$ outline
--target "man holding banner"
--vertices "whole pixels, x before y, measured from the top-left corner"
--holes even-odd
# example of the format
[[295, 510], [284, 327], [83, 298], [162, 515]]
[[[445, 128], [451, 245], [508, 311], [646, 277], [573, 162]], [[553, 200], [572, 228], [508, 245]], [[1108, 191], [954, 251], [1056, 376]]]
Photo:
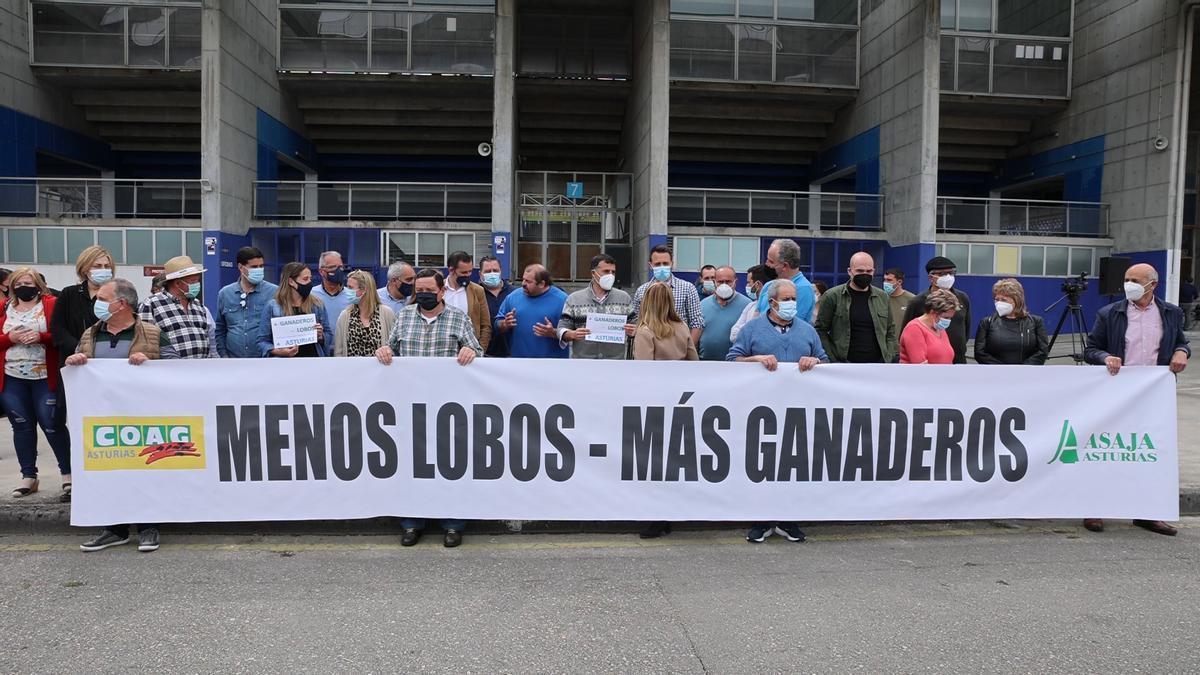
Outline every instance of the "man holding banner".
[[[417, 274], [414, 286], [414, 303], [405, 307], [397, 318], [390, 340], [390, 346], [380, 347], [376, 355], [381, 364], [391, 365], [394, 356], [407, 357], [456, 357], [460, 365], [468, 365], [484, 353], [475, 335], [467, 314], [444, 303], [445, 281], [440, 272], [426, 268]], [[444, 533], [443, 545], [448, 548], [457, 547], [461, 542], [465, 523], [461, 520], [445, 519], [440, 522]], [[424, 519], [404, 518], [402, 522], [402, 546], [413, 546], [418, 542], [425, 525]]]
[[[623, 325], [628, 322], [632, 309], [632, 300], [627, 292], [614, 288], [616, 268], [616, 260], [608, 254], [599, 254], [591, 259], [591, 282], [586, 288], [573, 292], [566, 300], [556, 329], [561, 343], [570, 343], [570, 358], [603, 359], [625, 359], [627, 352], [627, 343]], [[611, 325], [611, 330], [600, 332]], [[592, 327], [598, 327], [594, 335]]]

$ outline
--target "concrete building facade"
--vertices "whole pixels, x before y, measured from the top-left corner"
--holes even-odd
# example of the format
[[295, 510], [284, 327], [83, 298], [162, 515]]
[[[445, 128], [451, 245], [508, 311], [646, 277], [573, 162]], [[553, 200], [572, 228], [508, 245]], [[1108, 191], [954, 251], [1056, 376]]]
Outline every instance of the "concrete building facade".
[[0, 265], [36, 264], [55, 286], [74, 283], [73, 256], [94, 242], [113, 250], [122, 274], [141, 280], [171, 256], [186, 252], [207, 266], [206, 298], [234, 278], [233, 253], [247, 243], [265, 250], [271, 279], [284, 263], [339, 249], [350, 265], [382, 275], [396, 259], [439, 268], [455, 249], [497, 256], [513, 279], [530, 262], [544, 262], [564, 286], [585, 281], [590, 258], [601, 251], [616, 256], [625, 287], [645, 279], [648, 249], [663, 242], [674, 246], [680, 276], [694, 276], [703, 264], [757, 265], [774, 237], [792, 237], [801, 244], [807, 275], [830, 284], [843, 283], [849, 256], [863, 249], [875, 255], [878, 270], [903, 268], [914, 292], [925, 286], [924, 262], [940, 253], [957, 261], [960, 287], [987, 308], [992, 282], [1011, 275], [1023, 280], [1035, 313], [1059, 299], [1064, 278], [1085, 272], [1092, 280], [1082, 300], [1088, 314], [1107, 300], [1095, 280], [1106, 257], [1152, 262], [1163, 273], [1165, 298], [1197, 270], [1197, 166], [1200, 161], [1200, 106], [1192, 106], [1197, 3], [1178, 0], [0, 0]]

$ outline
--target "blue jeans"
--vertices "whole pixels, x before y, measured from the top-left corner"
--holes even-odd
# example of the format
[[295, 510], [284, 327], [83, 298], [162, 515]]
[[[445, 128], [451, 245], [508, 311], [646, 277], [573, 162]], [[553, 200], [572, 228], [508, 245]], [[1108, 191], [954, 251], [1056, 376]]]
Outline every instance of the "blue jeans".
[[[443, 531], [454, 530], [459, 532], [463, 532], [465, 527], [465, 520], [442, 519], [440, 524]], [[426, 519], [420, 519], [406, 518], [401, 520], [401, 528], [406, 529], [424, 530]]]
[[29, 380], [6, 375], [0, 397], [13, 429], [14, 444], [23, 478], [36, 478], [38, 474], [37, 463], [37, 426], [41, 427], [56, 457], [60, 471], [64, 475], [71, 474], [70, 457], [70, 442], [66, 426], [57, 416], [55, 411], [58, 400], [57, 392], [50, 391], [47, 380]]

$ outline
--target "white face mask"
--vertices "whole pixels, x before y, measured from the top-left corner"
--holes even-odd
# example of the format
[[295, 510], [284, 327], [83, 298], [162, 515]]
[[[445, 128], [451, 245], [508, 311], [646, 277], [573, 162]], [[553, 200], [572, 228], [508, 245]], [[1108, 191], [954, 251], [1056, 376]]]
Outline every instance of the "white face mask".
[[1012, 313], [1014, 309], [1014, 304], [1002, 301], [995, 301], [995, 307], [996, 311], [999, 316], [1004, 317]]
[[733, 296], [735, 292], [732, 286], [728, 284], [721, 284], [716, 287], [715, 293], [717, 297], [723, 300], [727, 300]]
[[597, 281], [598, 285], [605, 291], [608, 291], [612, 289], [615, 283], [615, 275], [611, 274], [600, 275]]
[[1126, 281], [1123, 286], [1124, 292], [1127, 299], [1132, 302], [1137, 302], [1145, 295], [1146, 289], [1143, 285], [1130, 281]]
[[945, 290], [949, 290], [953, 287], [955, 280], [954, 275], [944, 275], [936, 278], [936, 283], [937, 287]]

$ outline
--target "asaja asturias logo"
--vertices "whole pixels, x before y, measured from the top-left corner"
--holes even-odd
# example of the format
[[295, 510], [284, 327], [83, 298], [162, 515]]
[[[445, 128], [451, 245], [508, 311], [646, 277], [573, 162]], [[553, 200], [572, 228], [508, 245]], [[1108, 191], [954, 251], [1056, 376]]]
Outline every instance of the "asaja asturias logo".
[[85, 417], [83, 421], [84, 451], [84, 469], [94, 471], [138, 469], [204, 469], [203, 417]]
[[1080, 438], [1069, 420], [1065, 420], [1063, 426], [1056, 453], [1048, 463], [1074, 464], [1081, 462], [1158, 462], [1158, 454], [1150, 434], [1135, 432], [1111, 432], [1107, 431], [1091, 433], [1081, 445]]

